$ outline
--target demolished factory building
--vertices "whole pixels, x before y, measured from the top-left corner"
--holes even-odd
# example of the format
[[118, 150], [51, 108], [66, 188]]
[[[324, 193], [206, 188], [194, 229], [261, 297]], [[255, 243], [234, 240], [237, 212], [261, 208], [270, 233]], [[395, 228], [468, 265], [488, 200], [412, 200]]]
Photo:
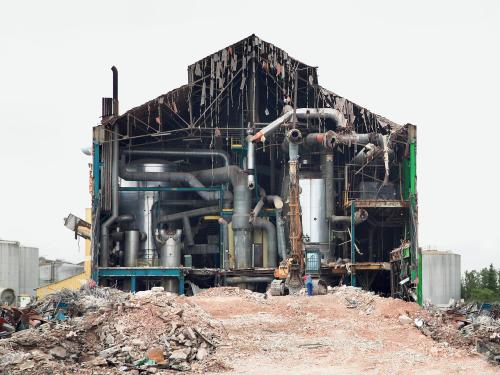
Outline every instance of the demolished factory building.
[[92, 258], [93, 274], [99, 283], [134, 291], [161, 285], [172, 291], [182, 293], [191, 286], [238, 285], [263, 292], [293, 257], [302, 274], [310, 273], [325, 285], [352, 284], [397, 297], [420, 299], [417, 229], [416, 172], [416, 126], [396, 124], [320, 86], [316, 68], [298, 61], [279, 48], [253, 35], [188, 66], [188, 83], [122, 114], [118, 112], [118, 71], [113, 67], [113, 98], [103, 98], [102, 123], [93, 130], [93, 213]]

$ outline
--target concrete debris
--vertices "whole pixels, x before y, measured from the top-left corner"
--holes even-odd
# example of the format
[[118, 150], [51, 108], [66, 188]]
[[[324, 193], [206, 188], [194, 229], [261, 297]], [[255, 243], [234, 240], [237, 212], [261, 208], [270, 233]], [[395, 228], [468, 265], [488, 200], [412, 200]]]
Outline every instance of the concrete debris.
[[253, 292], [247, 289], [243, 289], [236, 287], [218, 287], [216, 288], [211, 288], [202, 290], [196, 295], [202, 297], [241, 297], [245, 299], [261, 303], [265, 303], [267, 298], [268, 298], [268, 294], [260, 293]]
[[48, 321], [37, 327], [13, 333], [11, 337], [0, 341], [0, 373], [13, 374], [58, 374], [73, 373], [84, 374], [155, 373], [161, 370], [170, 369], [184, 371], [203, 368], [203, 362], [211, 357], [223, 336], [223, 326], [187, 299], [158, 289], [134, 295], [109, 288], [93, 288], [96, 290], [62, 291], [51, 295], [40, 301], [33, 308]]
[[445, 342], [455, 347], [463, 348], [483, 354], [491, 361], [500, 365], [500, 305], [486, 305], [474, 303], [466, 304], [457, 303], [443, 308], [439, 308], [431, 305], [426, 306], [427, 316], [415, 319], [415, 324], [421, 332], [439, 342]]

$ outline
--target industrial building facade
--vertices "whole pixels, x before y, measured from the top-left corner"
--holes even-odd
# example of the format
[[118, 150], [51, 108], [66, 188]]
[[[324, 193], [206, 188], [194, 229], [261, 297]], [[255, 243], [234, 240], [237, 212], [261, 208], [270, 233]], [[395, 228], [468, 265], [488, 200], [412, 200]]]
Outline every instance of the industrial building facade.
[[157, 284], [182, 294], [187, 286], [239, 285], [263, 291], [269, 286], [278, 294], [294, 290], [305, 273], [312, 274], [317, 285], [353, 284], [395, 296], [420, 300], [417, 226], [416, 165], [416, 126], [396, 124], [320, 86], [316, 69], [291, 57], [284, 51], [253, 35], [188, 66], [188, 84], [121, 114], [118, 108], [118, 73], [114, 67], [113, 98], [103, 98], [102, 123], [93, 129], [92, 212], [92, 267], [94, 277], [102, 284], [107, 283], [131, 290], [146, 289]]

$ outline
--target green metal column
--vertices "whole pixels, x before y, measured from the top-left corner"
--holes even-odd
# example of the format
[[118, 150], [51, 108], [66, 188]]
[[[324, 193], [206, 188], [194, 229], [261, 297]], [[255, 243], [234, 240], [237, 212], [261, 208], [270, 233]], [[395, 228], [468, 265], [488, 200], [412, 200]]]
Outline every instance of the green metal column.
[[423, 301], [422, 294], [422, 258], [421, 253], [418, 248], [417, 227], [417, 222], [416, 218], [417, 212], [417, 202], [416, 195], [417, 197], [416, 184], [417, 179], [416, 170], [416, 141], [415, 136], [410, 140], [409, 171], [409, 188], [410, 210], [411, 220], [412, 224], [410, 228], [411, 232], [411, 245], [413, 248], [412, 254], [416, 255], [417, 259], [417, 278], [418, 282], [417, 287], [417, 303], [421, 306]]
[[[355, 257], [356, 253], [355, 244], [355, 215], [356, 207], [355, 200], [351, 201], [351, 263], [355, 265]], [[356, 286], [356, 277], [355, 272], [353, 268], [351, 268], [351, 286]]]

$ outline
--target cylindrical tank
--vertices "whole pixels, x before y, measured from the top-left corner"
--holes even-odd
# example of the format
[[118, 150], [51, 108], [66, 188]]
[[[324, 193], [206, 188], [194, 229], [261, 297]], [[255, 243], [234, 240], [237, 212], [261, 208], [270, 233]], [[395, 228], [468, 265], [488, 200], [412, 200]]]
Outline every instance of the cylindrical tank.
[[128, 231], [125, 231], [124, 257], [124, 267], [136, 267], [138, 262], [139, 249], [140, 245], [140, 232], [136, 230], [132, 230]]
[[323, 179], [319, 178], [301, 178], [299, 181], [299, 185], [301, 189], [300, 197], [300, 201], [302, 216], [302, 226], [303, 238], [312, 243], [328, 243], [328, 223], [326, 219], [325, 208], [325, 184]]
[[461, 297], [461, 276], [460, 255], [446, 251], [424, 250], [422, 253], [422, 293], [424, 302], [429, 302], [435, 305], [447, 305], [451, 299], [458, 301]]
[[[163, 199], [174, 199], [177, 194], [169, 192], [139, 191], [120, 191], [120, 214], [133, 214], [135, 218], [134, 228], [127, 228], [146, 233], [147, 237], [145, 241], [140, 241], [139, 248], [139, 258], [143, 260], [150, 260], [155, 249], [154, 234], [152, 231], [152, 220], [151, 207], [158, 198]], [[151, 161], [136, 161], [127, 166], [138, 172], [165, 172], [177, 170], [177, 165], [173, 163], [162, 163]], [[167, 187], [169, 183], [150, 181], [126, 181], [120, 178], [120, 187]], [[159, 214], [166, 214], [167, 212], [160, 211]]]
[[160, 258], [161, 266], [166, 267], [179, 267], [181, 264], [181, 238], [182, 230], [178, 229], [173, 233], [166, 233], [164, 239], [165, 241], [162, 245], [160, 251]]
[[0, 288], [0, 306], [2, 305], [6, 305], [10, 306], [15, 304], [16, 300], [16, 298], [14, 290], [10, 288]]

